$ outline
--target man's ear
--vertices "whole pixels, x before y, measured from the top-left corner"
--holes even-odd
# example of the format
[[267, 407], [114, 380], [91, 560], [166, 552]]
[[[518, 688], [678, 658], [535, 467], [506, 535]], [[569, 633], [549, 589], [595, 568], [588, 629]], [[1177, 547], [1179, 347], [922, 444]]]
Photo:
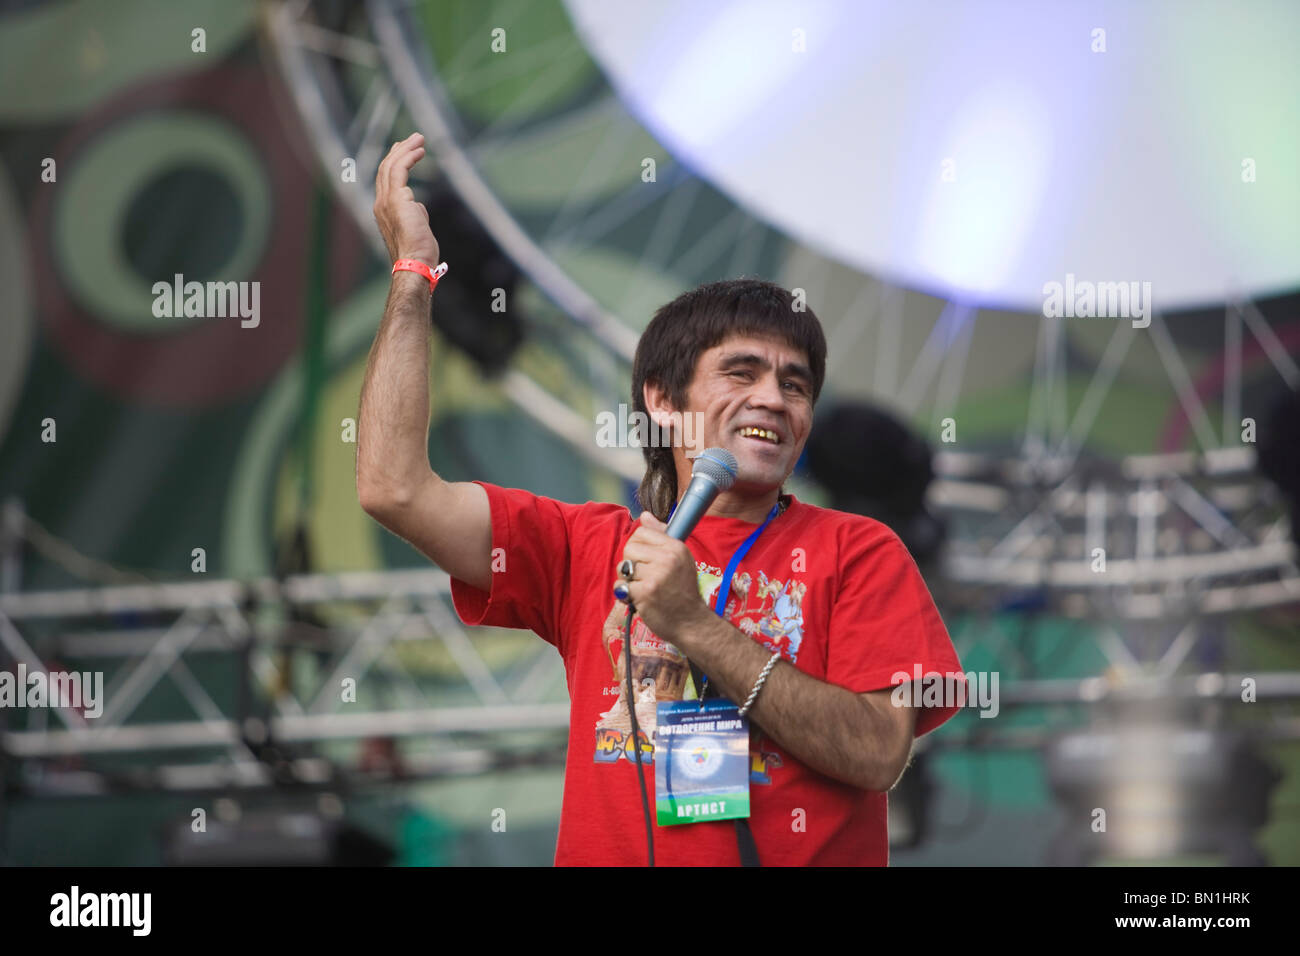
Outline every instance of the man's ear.
[[643, 397], [651, 420], [661, 429], [670, 429], [674, 424], [674, 416], [675, 410], [670, 401], [667, 392], [657, 381], [647, 381], [643, 388]]

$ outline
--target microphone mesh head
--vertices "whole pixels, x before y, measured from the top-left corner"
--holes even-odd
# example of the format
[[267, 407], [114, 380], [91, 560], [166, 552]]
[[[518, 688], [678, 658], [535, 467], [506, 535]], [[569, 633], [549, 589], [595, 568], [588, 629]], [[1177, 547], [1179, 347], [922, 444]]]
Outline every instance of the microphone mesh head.
[[709, 478], [723, 491], [729, 489], [735, 481], [738, 464], [734, 455], [724, 448], [714, 447], [707, 449], [696, 458], [692, 470], [692, 476], [701, 475]]

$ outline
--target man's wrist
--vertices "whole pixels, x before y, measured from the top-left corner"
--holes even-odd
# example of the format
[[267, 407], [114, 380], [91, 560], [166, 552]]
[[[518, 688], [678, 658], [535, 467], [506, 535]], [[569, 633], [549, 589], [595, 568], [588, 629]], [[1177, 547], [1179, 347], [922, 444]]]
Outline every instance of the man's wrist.
[[678, 633], [675, 639], [669, 638], [670, 642], [690, 658], [697, 656], [702, 646], [717, 640], [722, 629], [717, 626], [731, 627], [706, 604], [701, 601], [699, 614], [693, 616]]
[[399, 253], [393, 261], [409, 260], [422, 263], [431, 269], [435, 268], [439, 261], [436, 253], [431, 259], [428, 255], [421, 253]]
[[399, 289], [412, 289], [420, 288], [426, 293], [433, 293], [429, 279], [418, 272], [407, 270], [397, 270], [392, 273], [392, 283]]

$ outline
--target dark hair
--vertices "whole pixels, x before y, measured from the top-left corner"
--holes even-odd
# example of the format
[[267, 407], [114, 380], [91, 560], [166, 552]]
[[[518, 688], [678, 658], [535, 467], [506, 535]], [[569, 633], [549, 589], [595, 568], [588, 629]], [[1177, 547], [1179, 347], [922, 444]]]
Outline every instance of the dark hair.
[[[693, 378], [700, 354], [735, 335], [777, 336], [805, 352], [813, 375], [813, 403], [819, 396], [825, 377], [826, 342], [818, 317], [788, 291], [772, 283], [758, 279], [740, 278], [709, 283], [687, 292], [658, 309], [639, 340], [633, 364], [632, 399], [634, 410], [648, 416], [643, 389], [648, 381], [664, 389], [675, 410], [684, 410], [687, 388]], [[638, 503], [664, 522], [670, 509], [677, 499], [677, 476], [670, 442], [644, 442], [641, 447], [648, 466], [637, 492]]]

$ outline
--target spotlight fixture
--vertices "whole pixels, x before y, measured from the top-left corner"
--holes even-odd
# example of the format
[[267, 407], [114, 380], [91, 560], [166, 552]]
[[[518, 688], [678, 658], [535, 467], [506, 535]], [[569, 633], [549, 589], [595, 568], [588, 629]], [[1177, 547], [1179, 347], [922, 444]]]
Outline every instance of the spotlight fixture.
[[918, 564], [925, 564], [936, 556], [944, 538], [944, 525], [926, 509], [925, 492], [933, 477], [931, 450], [928, 445], [891, 414], [864, 403], [841, 403], [818, 415], [808, 442], [808, 465], [812, 476], [829, 491], [835, 509], [869, 516], [884, 523], [897, 533]]

